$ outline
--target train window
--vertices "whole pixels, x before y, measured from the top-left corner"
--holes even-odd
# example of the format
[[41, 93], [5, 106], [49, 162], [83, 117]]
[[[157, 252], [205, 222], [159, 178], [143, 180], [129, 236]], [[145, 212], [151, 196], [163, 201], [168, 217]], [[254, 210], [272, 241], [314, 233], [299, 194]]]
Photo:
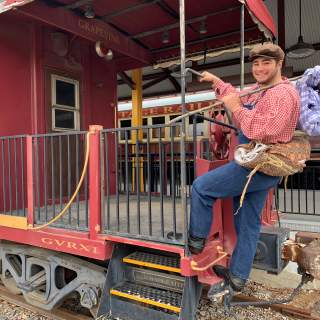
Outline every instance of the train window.
[[51, 96], [52, 118], [52, 129], [56, 131], [71, 130], [80, 130], [80, 112], [79, 81], [74, 79], [70, 78], [63, 77], [55, 74], [51, 74]]
[[56, 104], [58, 105], [62, 105], [71, 107], [75, 107], [76, 103], [75, 90], [75, 84], [70, 82], [62, 81], [57, 79], [56, 82]]
[[[153, 128], [152, 131], [152, 138], [164, 138], [165, 136], [165, 127], [160, 127], [162, 128]], [[152, 125], [158, 125], [165, 124], [165, 117], [163, 116], [159, 116], [161, 117], [153, 117], [152, 120]]]
[[[179, 137], [180, 135], [180, 126], [173, 126], [171, 130], [173, 131], [172, 135], [174, 136], [172, 137]], [[179, 116], [180, 115], [172, 115], [169, 117], [170, 119], [171, 120]], [[181, 124], [181, 120], [178, 120], [177, 123], [178, 123], [180, 122]], [[171, 133], [170, 136], [171, 138]]]
[[[131, 119], [127, 119], [125, 120], [120, 120], [120, 128], [128, 128], [132, 126], [131, 123]], [[127, 131], [127, 136], [128, 140], [131, 139], [131, 130], [126, 130], [121, 130], [120, 135], [120, 140], [125, 140], [126, 136], [125, 137], [125, 132]]]
[[[203, 123], [204, 121], [202, 118], [196, 117], [196, 123]], [[194, 116], [192, 115], [190, 116], [189, 117], [189, 124], [193, 125], [191, 124], [193, 124]]]
[[54, 112], [55, 112], [54, 116], [55, 124], [54, 122], [54, 127], [57, 128], [71, 129], [71, 130], [75, 128], [75, 123], [74, 112], [63, 110], [55, 109]]
[[[147, 126], [148, 124], [148, 120], [147, 118], [143, 118], [142, 120], [142, 124], [143, 126]], [[147, 139], [147, 130], [149, 129], [143, 129], [143, 139]]]
[[[203, 136], [204, 134], [204, 120], [201, 118], [196, 117], [196, 135], [199, 136]], [[189, 118], [188, 135], [191, 137], [193, 137], [194, 132], [193, 131], [193, 123], [194, 117], [192, 114]]]

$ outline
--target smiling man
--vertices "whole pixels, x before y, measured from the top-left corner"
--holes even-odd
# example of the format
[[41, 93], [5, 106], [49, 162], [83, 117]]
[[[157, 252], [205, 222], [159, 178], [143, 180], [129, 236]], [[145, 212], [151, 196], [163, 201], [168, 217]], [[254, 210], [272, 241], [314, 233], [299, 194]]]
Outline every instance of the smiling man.
[[[287, 79], [281, 77], [282, 64], [284, 59], [284, 52], [279, 46], [269, 43], [257, 45], [250, 51], [249, 57], [252, 62], [252, 73], [257, 82], [250, 90], [256, 89], [261, 86], [274, 85], [272, 88], [240, 99], [239, 94], [232, 85], [224, 82], [216, 76], [208, 72], [204, 72], [200, 81], [211, 82], [218, 98], [222, 100], [225, 106], [232, 114], [241, 132], [238, 138], [239, 143], [247, 143], [251, 140], [257, 140], [266, 144], [281, 142], [285, 143], [291, 140], [298, 120], [300, 100], [297, 92]], [[234, 218], [235, 227], [237, 235], [237, 243], [232, 255], [229, 269], [219, 266], [214, 266], [215, 273], [226, 280], [234, 290], [241, 291], [250, 273], [260, 232], [260, 217], [269, 189], [275, 186], [279, 181], [279, 177], [269, 176], [259, 172], [252, 177], [243, 205]], [[192, 185], [192, 193], [190, 223], [188, 244], [191, 252], [196, 255], [203, 250], [212, 222], [212, 210], [215, 199], [233, 197], [235, 212], [239, 206], [239, 199], [250, 171], [230, 160], [230, 162], [197, 178]]]

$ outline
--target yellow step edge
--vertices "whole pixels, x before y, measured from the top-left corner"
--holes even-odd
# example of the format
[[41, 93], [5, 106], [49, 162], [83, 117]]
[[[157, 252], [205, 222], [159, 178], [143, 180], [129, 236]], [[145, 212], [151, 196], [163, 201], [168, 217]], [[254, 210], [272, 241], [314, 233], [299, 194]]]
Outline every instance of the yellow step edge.
[[123, 262], [124, 262], [140, 266], [148, 267], [150, 268], [173, 272], [177, 273], [181, 273], [181, 269], [179, 268], [172, 267], [158, 264], [152, 263], [147, 262], [129, 258], [123, 258]]
[[28, 226], [27, 225], [27, 218], [25, 217], [15, 216], [0, 214], [0, 226], [5, 227], [20, 229], [27, 230]]
[[119, 291], [115, 289], [111, 289], [110, 292], [113, 296], [114, 295], [132, 300], [139, 302], [144, 303], [158, 307], [165, 309], [167, 309], [177, 313], [180, 313], [181, 309], [182, 308], [174, 306], [159, 302], [144, 298], [141, 297], [136, 295], [133, 295]]

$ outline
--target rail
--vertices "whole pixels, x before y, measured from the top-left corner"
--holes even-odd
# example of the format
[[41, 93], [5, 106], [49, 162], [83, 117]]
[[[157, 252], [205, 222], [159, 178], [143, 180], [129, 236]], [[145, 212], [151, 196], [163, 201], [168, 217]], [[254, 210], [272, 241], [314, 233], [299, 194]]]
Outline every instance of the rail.
[[0, 173], [0, 213], [6, 213], [7, 215], [20, 216], [26, 216], [26, 202], [27, 204], [26, 193], [27, 188], [26, 184], [26, 135], [15, 135], [17, 136], [4, 137], [0, 137], [0, 152], [1, 156]]
[[[186, 188], [182, 186], [180, 177], [187, 174], [181, 164], [181, 149], [184, 139], [175, 139], [174, 131], [181, 132], [181, 122], [170, 125], [157, 125], [127, 128], [107, 129], [102, 131], [102, 153], [101, 160], [102, 180], [102, 208], [105, 233], [169, 243], [183, 243], [186, 231], [183, 224], [187, 219], [187, 212], [182, 212], [181, 207], [182, 198], [187, 196]], [[165, 127], [169, 127], [171, 134], [171, 141], [163, 144], [161, 133]], [[146, 142], [142, 143], [138, 139], [132, 144], [131, 134], [138, 137], [141, 131], [145, 132]], [[157, 142], [151, 141], [151, 130], [157, 133]], [[119, 144], [120, 136], [124, 139], [124, 143]]]
[[298, 173], [288, 178], [287, 187], [285, 190], [283, 183], [279, 185], [275, 192], [275, 205], [278, 210], [282, 212], [300, 215], [307, 215], [320, 216], [320, 182], [319, 177], [320, 169], [320, 165], [319, 161], [309, 161], [306, 167], [302, 173]]
[[[64, 208], [69, 201], [78, 184], [84, 161], [84, 156], [86, 137], [87, 132], [84, 131], [80, 132], [56, 133], [32, 135], [33, 182], [34, 214], [34, 224], [43, 225], [54, 219]], [[66, 214], [57, 221], [53, 225], [60, 228], [87, 229], [89, 222], [89, 210], [88, 206], [89, 202], [88, 193], [88, 174], [85, 174], [83, 184], [76, 196], [74, 201], [68, 209]]]

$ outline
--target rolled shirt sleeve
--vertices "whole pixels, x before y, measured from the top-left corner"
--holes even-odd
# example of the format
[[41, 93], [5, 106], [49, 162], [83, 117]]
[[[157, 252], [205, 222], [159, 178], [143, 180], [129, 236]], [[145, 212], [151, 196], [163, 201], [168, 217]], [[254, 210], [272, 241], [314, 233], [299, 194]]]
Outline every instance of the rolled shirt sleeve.
[[236, 88], [234, 87], [229, 83], [224, 82], [223, 80], [219, 79], [218, 82], [217, 80], [213, 86], [213, 88], [217, 97], [220, 98], [221, 98], [231, 93], [232, 93], [236, 92]]

